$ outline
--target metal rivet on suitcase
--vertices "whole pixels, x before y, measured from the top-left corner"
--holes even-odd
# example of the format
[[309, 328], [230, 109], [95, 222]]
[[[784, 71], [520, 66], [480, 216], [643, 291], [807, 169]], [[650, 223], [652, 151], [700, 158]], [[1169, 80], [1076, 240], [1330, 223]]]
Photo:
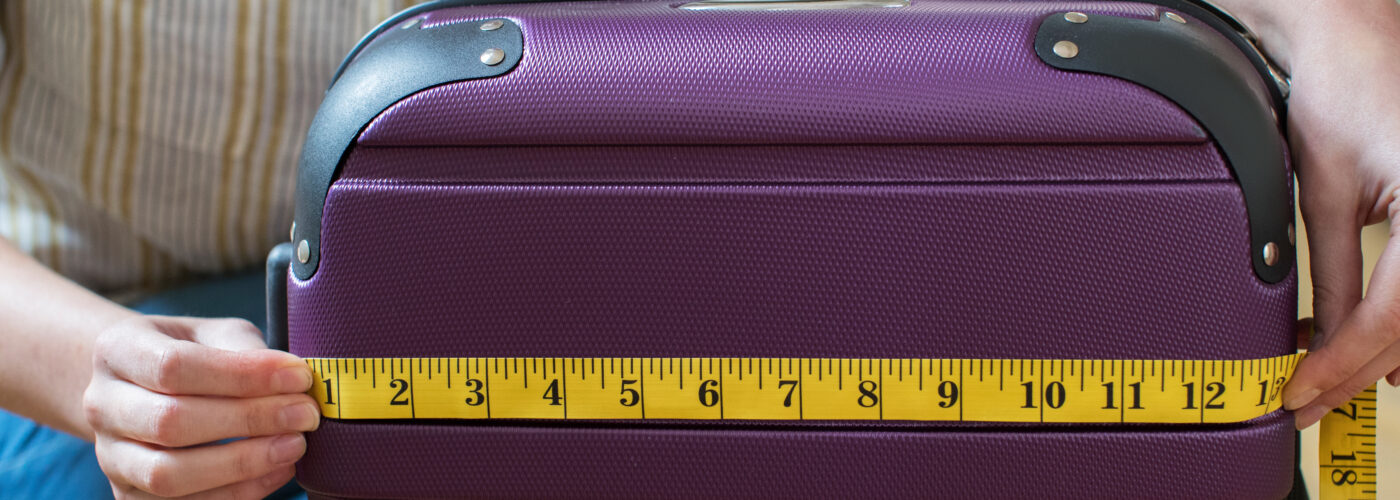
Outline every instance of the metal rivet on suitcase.
[[302, 240], [297, 244], [296, 255], [298, 261], [304, 264], [309, 260], [310, 254], [309, 242], [306, 240]]
[[1076, 43], [1069, 41], [1058, 41], [1053, 46], [1053, 52], [1059, 57], [1067, 59], [1076, 57], [1079, 50]]
[[1068, 22], [1078, 24], [1082, 24], [1088, 22], [1088, 17], [1086, 14], [1079, 12], [1069, 12], [1065, 14], [1064, 19]]
[[482, 24], [479, 28], [483, 31], [492, 31], [500, 29], [505, 24], [499, 20], [489, 20]]
[[1284, 99], [1288, 98], [1291, 92], [1291, 80], [1277, 69], [1273, 64], [1269, 64], [1268, 67], [1270, 73], [1280, 91], [1281, 95]]
[[1164, 15], [1167, 19], [1183, 24], [1187, 23], [1186, 19], [1180, 15], [1173, 12], [1166, 12]]
[[1271, 266], [1275, 265], [1279, 259], [1278, 245], [1272, 242], [1268, 242], [1263, 249], [1263, 256], [1265, 264]]
[[505, 54], [503, 50], [496, 48], [490, 48], [483, 52], [480, 57], [480, 61], [486, 65], [493, 66], [501, 63], [505, 59]]

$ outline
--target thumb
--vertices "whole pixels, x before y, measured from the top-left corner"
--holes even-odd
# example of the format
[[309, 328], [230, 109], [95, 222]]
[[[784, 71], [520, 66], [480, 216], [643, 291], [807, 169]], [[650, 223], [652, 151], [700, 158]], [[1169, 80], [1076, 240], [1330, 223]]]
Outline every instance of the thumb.
[[1360, 241], [1361, 226], [1356, 217], [1341, 206], [1328, 204], [1325, 199], [1321, 201], [1321, 206], [1311, 210], [1305, 198], [1303, 204], [1313, 291], [1314, 333], [1310, 348], [1314, 350], [1326, 344], [1346, 318], [1361, 300], [1363, 259]]
[[1339, 336], [1342, 323], [1361, 300], [1362, 278], [1362, 259], [1359, 221], [1335, 197], [1319, 196], [1329, 191], [1336, 191], [1340, 186], [1324, 185], [1332, 179], [1316, 179], [1314, 183], [1306, 185], [1300, 200], [1306, 229], [1313, 288], [1315, 318], [1312, 326], [1316, 334], [1308, 340], [1310, 353], [1299, 365], [1283, 394], [1285, 408], [1292, 410], [1306, 405], [1323, 392], [1353, 374], [1357, 364], [1371, 358], [1358, 359], [1338, 353], [1327, 354], [1325, 347]]
[[[1392, 191], [1392, 199], [1388, 211], [1390, 226], [1390, 236], [1392, 240], [1400, 236], [1400, 187]], [[1389, 384], [1395, 387], [1400, 387], [1400, 367], [1387, 374], [1386, 380]]]
[[1284, 393], [1285, 407], [1292, 409], [1313, 404], [1331, 408], [1341, 404], [1358, 392], [1400, 366], [1400, 312], [1400, 239], [1393, 234], [1377, 265], [1366, 297], [1346, 318], [1337, 330], [1326, 338], [1322, 347], [1315, 349], [1300, 364]]

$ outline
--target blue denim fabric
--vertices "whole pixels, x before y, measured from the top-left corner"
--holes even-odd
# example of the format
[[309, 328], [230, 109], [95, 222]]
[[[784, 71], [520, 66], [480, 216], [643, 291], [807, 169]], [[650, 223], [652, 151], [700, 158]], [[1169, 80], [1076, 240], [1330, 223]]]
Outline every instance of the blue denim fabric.
[[[25, 418], [0, 410], [0, 497], [7, 499], [89, 499], [112, 498], [110, 486], [96, 459], [93, 445], [75, 437], [37, 424]], [[157, 294], [134, 305], [133, 309], [144, 314], [207, 317], [238, 317], [250, 320], [261, 329], [265, 326], [264, 274], [258, 272], [225, 277], [212, 278]], [[293, 482], [269, 498], [305, 498], [305, 494]]]
[[91, 499], [113, 498], [110, 486], [98, 465], [92, 444], [64, 433], [39, 425], [25, 418], [0, 410], [0, 497], [20, 499], [78, 498]]

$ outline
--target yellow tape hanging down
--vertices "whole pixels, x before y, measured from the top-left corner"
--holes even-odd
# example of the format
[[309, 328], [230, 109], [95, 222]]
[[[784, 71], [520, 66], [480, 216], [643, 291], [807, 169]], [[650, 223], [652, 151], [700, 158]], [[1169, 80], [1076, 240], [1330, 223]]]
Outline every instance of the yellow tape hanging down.
[[406, 419], [871, 420], [1093, 423], [1225, 423], [1245, 421], [1279, 409], [1281, 392], [1301, 354], [1253, 360], [1114, 360], [678, 358], [308, 358], [318, 381], [312, 391], [325, 417], [341, 419]]
[[1353, 398], [1349, 403], [1326, 414], [1321, 421], [1319, 441], [1319, 491], [1321, 499], [1377, 499], [1377, 392], [1375, 384]]

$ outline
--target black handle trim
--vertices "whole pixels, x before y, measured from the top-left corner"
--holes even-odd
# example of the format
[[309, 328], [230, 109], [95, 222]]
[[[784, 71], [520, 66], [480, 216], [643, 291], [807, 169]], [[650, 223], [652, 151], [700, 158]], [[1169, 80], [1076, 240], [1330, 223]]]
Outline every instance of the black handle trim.
[[[1230, 167], [1242, 191], [1250, 230], [1251, 250], [1254, 272], [1265, 283], [1279, 283], [1291, 275], [1296, 253], [1289, 234], [1294, 215], [1290, 177], [1286, 167], [1287, 150], [1267, 85], [1246, 61], [1246, 56], [1213, 30], [1200, 24], [1088, 14], [1086, 23], [1070, 22], [1063, 12], [1044, 19], [1035, 40], [1035, 51], [1046, 64], [1062, 69], [1107, 75], [1130, 81], [1156, 91], [1188, 112], [1210, 133]], [[1055, 54], [1055, 44], [1063, 42], [1075, 43], [1078, 52], [1068, 58]], [[1270, 246], [1272, 259], [1264, 258]]]

